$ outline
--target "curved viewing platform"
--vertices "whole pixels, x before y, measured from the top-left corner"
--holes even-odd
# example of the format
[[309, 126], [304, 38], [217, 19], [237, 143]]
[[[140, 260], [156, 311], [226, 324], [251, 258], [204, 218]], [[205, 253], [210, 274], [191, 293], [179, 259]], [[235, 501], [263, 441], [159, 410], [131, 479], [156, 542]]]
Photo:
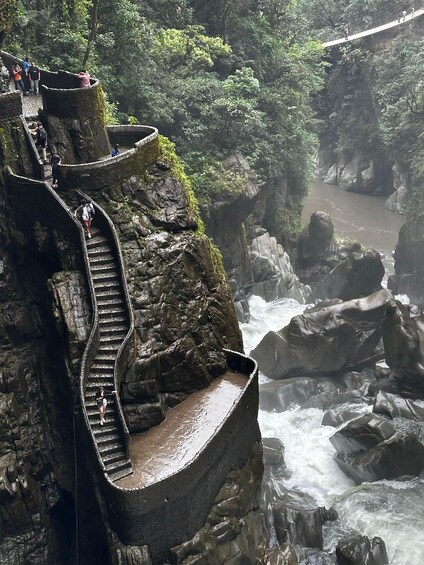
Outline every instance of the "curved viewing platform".
[[76, 164], [62, 164], [58, 166], [59, 186], [60, 190], [71, 190], [76, 186], [89, 194], [101, 190], [106, 190], [111, 183], [122, 183], [133, 175], [141, 174], [159, 158], [159, 137], [158, 130], [154, 127], [142, 125], [134, 125], [132, 126], [109, 126], [105, 129], [112, 144], [118, 143], [123, 147], [130, 147], [114, 157], [104, 155], [95, 161]]
[[[154, 564], [166, 562], [168, 549], [191, 538], [203, 524], [226, 477], [230, 471], [241, 467], [247, 459], [254, 445], [261, 437], [257, 421], [258, 399], [257, 362], [241, 353], [226, 351], [229, 368], [226, 373], [215, 379], [208, 387], [191, 394], [182, 403], [167, 411], [167, 418], [157, 426], [130, 438], [130, 456], [133, 466], [134, 473], [113, 483], [105, 482], [109, 513], [112, 525], [123, 542], [130, 545], [149, 545]], [[161, 529], [156, 528], [158, 523], [163, 524]]]
[[228, 371], [221, 376], [217, 378], [206, 388], [193, 393], [186, 399], [174, 408], [168, 410], [166, 418], [161, 424], [150, 429], [144, 433], [131, 436], [130, 441], [130, 457], [133, 465], [134, 473], [114, 483], [121, 488], [142, 488], [163, 480], [177, 473], [191, 462], [206, 446], [209, 440], [218, 430], [240, 398], [248, 382], [248, 376]]

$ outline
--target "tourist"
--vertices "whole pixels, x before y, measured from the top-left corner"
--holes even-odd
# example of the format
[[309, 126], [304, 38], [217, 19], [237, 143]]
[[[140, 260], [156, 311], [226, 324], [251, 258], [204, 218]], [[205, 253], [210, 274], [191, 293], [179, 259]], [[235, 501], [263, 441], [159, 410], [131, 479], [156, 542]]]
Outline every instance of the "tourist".
[[47, 164], [47, 152], [46, 154], [47, 146], [47, 135], [46, 131], [41, 122], [37, 122], [36, 135], [36, 143], [37, 147], [39, 147], [41, 151], [41, 156], [44, 164]]
[[115, 144], [113, 147], [111, 154], [112, 157], [114, 157], [118, 155], [120, 153], [119, 148], [120, 147], [119, 144]]
[[23, 81], [22, 80], [22, 75], [21, 77], [22, 70], [18, 63], [15, 63], [12, 67], [12, 74], [15, 86], [15, 90], [21, 90], [24, 95], [26, 93]]
[[85, 235], [89, 240], [91, 237], [91, 233], [90, 231], [92, 220], [95, 214], [95, 210], [93, 205], [90, 201], [85, 199], [80, 206], [76, 209], [75, 214], [77, 218], [81, 220], [84, 226]]
[[90, 86], [90, 80], [91, 78], [89, 73], [84, 69], [83, 69], [79, 71], [78, 75], [81, 79], [81, 88], [86, 88]]
[[31, 91], [34, 95], [38, 95], [39, 93], [39, 89], [40, 71], [38, 67], [36, 66], [34, 62], [31, 62], [28, 73], [29, 73]]
[[404, 22], [406, 19], [407, 12], [405, 8], [402, 12], [403, 20]]
[[29, 70], [30, 65], [27, 57], [23, 60], [22, 65], [22, 71], [21, 76], [22, 74], [22, 80], [24, 84], [26, 94], [27, 93], [29, 93], [31, 87], [30, 83]]
[[350, 27], [346, 26], [344, 28], [344, 37], [346, 41], [349, 39], [349, 28]]
[[99, 387], [96, 397], [97, 406], [99, 411], [100, 421], [100, 425], [103, 426], [105, 422], [105, 414], [107, 406], [107, 400], [106, 396], [110, 396], [117, 392], [114, 390], [110, 391], [105, 391], [104, 387]]
[[61, 163], [61, 158], [59, 154], [55, 152], [54, 152], [51, 157], [50, 164], [51, 164], [52, 174], [53, 179], [52, 182], [52, 186], [54, 186], [59, 183], [58, 182], [58, 167]]

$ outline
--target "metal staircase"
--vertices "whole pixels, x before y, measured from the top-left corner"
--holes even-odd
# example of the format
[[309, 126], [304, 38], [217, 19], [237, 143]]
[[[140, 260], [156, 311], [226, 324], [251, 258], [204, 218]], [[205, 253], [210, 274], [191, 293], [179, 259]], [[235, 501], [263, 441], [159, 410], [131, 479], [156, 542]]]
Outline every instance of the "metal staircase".
[[92, 238], [86, 241], [89, 263], [95, 296], [97, 302], [99, 329], [99, 346], [90, 369], [86, 382], [84, 403], [85, 402], [88, 420], [102, 461], [111, 480], [116, 480], [132, 472], [132, 465], [127, 456], [127, 451], [120, 430], [119, 418], [116, 406], [116, 398], [114, 394], [107, 397], [108, 401], [105, 425], [101, 426], [96, 401], [97, 392], [100, 386], [104, 387], [106, 391], [111, 392], [114, 388], [114, 367], [118, 352], [129, 330], [129, 323], [119, 270], [111, 248], [106, 237], [99, 228], [91, 228]]

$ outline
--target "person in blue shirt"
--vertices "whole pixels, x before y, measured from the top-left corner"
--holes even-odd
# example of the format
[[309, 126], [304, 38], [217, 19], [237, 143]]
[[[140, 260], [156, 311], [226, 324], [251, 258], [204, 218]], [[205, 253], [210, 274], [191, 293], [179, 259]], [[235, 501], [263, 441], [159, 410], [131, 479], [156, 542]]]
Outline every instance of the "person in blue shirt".
[[120, 153], [119, 148], [119, 144], [115, 144], [112, 150], [111, 155], [113, 157], [117, 156]]

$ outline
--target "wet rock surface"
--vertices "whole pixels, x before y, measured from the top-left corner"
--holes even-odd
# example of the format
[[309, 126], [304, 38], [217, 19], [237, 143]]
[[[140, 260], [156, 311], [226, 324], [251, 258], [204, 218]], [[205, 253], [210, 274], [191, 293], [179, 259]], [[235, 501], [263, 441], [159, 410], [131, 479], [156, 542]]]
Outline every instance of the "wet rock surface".
[[373, 410], [375, 413], [390, 417], [391, 418], [400, 417], [420, 422], [424, 422], [424, 400], [414, 400], [383, 391], [378, 391], [375, 400]]
[[392, 479], [406, 475], [419, 475], [424, 468], [424, 445], [420, 442], [415, 434], [398, 432], [391, 426], [387, 420], [372, 414], [368, 414], [350, 422], [329, 439], [337, 450], [335, 460], [341, 469], [358, 484], [364, 481], [373, 481], [381, 479]]
[[387, 305], [382, 323], [382, 331], [385, 354], [385, 360], [387, 364], [395, 373], [398, 379], [408, 384], [421, 390], [424, 390], [424, 358], [422, 346], [424, 342], [424, 318], [419, 312], [411, 315], [411, 309], [397, 301], [392, 300]]
[[342, 300], [348, 300], [359, 297], [366, 296], [381, 289], [381, 284], [385, 270], [381, 258], [380, 253], [374, 250], [369, 250], [363, 253], [355, 252], [350, 253], [345, 259], [341, 261], [329, 272], [327, 276], [316, 285], [310, 298], [311, 300], [333, 298], [339, 298]]
[[288, 326], [277, 332], [269, 332], [250, 354], [259, 364], [260, 370], [272, 379], [282, 379], [297, 375], [332, 373], [349, 369], [383, 355], [380, 344], [381, 336], [381, 323], [386, 301], [392, 296], [388, 291], [382, 290], [368, 297], [321, 308], [319, 306], [293, 318]]
[[274, 237], [270, 237], [269, 233], [267, 232], [253, 239], [250, 248], [250, 256], [252, 267], [253, 281], [250, 292], [255, 295], [260, 296], [267, 301], [271, 301], [283, 297], [293, 298], [300, 303], [305, 303], [310, 291], [309, 287], [303, 285], [295, 274], [288, 255]]
[[340, 565], [388, 565], [389, 561], [384, 541], [379, 537], [375, 537], [370, 539], [366, 536], [358, 534], [352, 534], [343, 538], [338, 544], [336, 549], [337, 563]]
[[233, 471], [228, 475], [227, 480], [218, 494], [204, 526], [192, 539], [172, 549], [172, 563], [178, 565], [190, 565], [196, 563], [203, 563], [213, 565], [220, 565], [234, 563], [247, 563], [254, 562], [257, 558], [261, 563], [266, 561], [267, 550], [265, 542], [267, 535], [264, 515], [259, 508], [260, 481], [263, 473], [262, 450], [257, 443], [249, 460], [240, 470]]

